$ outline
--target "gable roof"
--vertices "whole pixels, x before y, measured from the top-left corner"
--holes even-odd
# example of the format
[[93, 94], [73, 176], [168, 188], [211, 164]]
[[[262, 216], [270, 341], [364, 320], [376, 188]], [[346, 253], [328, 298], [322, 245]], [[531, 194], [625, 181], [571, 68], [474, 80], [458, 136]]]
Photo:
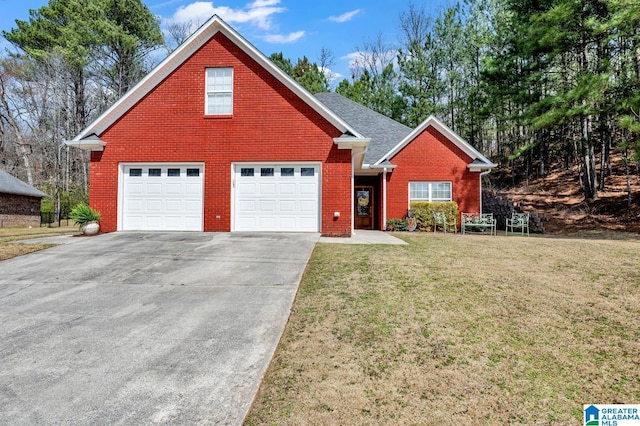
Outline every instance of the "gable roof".
[[168, 56], [138, 83], [76, 136], [69, 144], [79, 146], [78, 142], [94, 134], [98, 137], [183, 63], [214, 36], [218, 33], [222, 33], [237, 46], [295, 94], [308, 105], [344, 134], [352, 136], [358, 139], [364, 139], [361, 134], [329, 109], [298, 83], [289, 76], [244, 38], [215, 14], [197, 30], [181, 45]]
[[369, 164], [378, 163], [384, 156], [388, 152], [407, 136], [411, 133], [412, 129], [392, 119], [353, 101], [337, 93], [320, 93], [315, 95], [320, 101], [360, 133], [365, 136], [371, 139], [368, 150], [364, 159], [364, 164]]
[[48, 195], [37, 189], [15, 177], [4, 171], [0, 170], [0, 193], [5, 193], [10, 194], [27, 196], [36, 197], [45, 197]]
[[445, 136], [449, 140], [471, 158], [472, 160], [468, 166], [472, 171], [488, 170], [496, 167], [497, 165], [493, 163], [457, 134], [434, 116], [430, 116], [395, 146], [381, 157], [374, 165], [379, 165], [385, 161], [391, 160], [401, 150], [429, 127], [433, 127]]

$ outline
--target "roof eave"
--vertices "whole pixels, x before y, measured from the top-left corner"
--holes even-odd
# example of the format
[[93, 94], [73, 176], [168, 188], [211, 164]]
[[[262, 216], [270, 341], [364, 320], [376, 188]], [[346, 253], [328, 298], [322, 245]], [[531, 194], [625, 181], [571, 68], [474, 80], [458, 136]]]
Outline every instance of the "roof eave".
[[64, 141], [64, 144], [73, 148], [77, 148], [81, 149], [85, 151], [104, 151], [104, 147], [108, 145], [106, 142], [100, 140], [90, 139], [84, 139], [78, 141], [74, 139], [69, 141]]
[[368, 167], [366, 168], [383, 170], [385, 169], [392, 170], [396, 168], [398, 166], [394, 164], [388, 163], [376, 164], [370, 165], [365, 165]]
[[481, 165], [472, 163], [467, 165], [467, 169], [468, 168], [470, 172], [489, 172], [494, 169], [498, 165], [493, 163]]
[[49, 197], [49, 195], [36, 189], [35, 190], [34, 192], [22, 191], [4, 190], [0, 190], [0, 193], [20, 196], [24, 197], [43, 198]]
[[351, 149], [357, 151], [363, 151], [368, 147], [371, 140], [370, 138], [366, 138], [359, 136], [345, 135], [333, 139], [335, 144], [338, 146], [338, 149]]

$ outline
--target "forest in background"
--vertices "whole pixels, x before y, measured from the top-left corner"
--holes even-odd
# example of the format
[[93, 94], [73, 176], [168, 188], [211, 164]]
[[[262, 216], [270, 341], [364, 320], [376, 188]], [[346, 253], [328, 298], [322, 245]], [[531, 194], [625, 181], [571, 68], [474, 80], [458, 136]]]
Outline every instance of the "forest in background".
[[[431, 114], [438, 117], [480, 151], [500, 165], [499, 186], [512, 187], [560, 168], [574, 170], [585, 200], [597, 199], [612, 171], [612, 158], [619, 158], [626, 176], [628, 206], [635, 202], [630, 185], [640, 179], [640, 0], [463, 0], [433, 18], [424, 7], [414, 3], [396, 19], [402, 37], [398, 40], [385, 40], [379, 35], [363, 42], [348, 78], [335, 82], [330, 71], [334, 61], [330, 49], [322, 49], [314, 62], [305, 57], [293, 61], [276, 52], [269, 58], [311, 92], [334, 91], [413, 128]], [[156, 65], [159, 52], [171, 53], [197, 27], [195, 22], [163, 28], [140, 0], [50, 0], [49, 5], [30, 12], [29, 21], [16, 21], [16, 27], [2, 34], [12, 47], [0, 54], [0, 167], [51, 195], [47, 209], [64, 212], [87, 196], [89, 156], [82, 151], [65, 147], [62, 142], [72, 138]]]

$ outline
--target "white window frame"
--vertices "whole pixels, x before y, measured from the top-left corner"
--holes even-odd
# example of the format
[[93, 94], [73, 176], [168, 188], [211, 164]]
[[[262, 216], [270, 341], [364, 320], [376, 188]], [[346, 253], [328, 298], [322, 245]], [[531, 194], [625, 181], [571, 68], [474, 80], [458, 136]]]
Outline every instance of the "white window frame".
[[[453, 193], [453, 186], [451, 181], [410, 181], [408, 187], [408, 193], [409, 207], [411, 204], [411, 202], [416, 201], [441, 202], [447, 202], [452, 201]], [[434, 197], [434, 188], [436, 184], [448, 184], [449, 188], [449, 197]], [[412, 198], [412, 185], [418, 185], [416, 184], [427, 185], [426, 190], [427, 194], [426, 197], [418, 197]], [[426, 191], [423, 187], [422, 192]]]
[[[233, 111], [234, 73], [232, 67], [208, 67], [205, 72], [205, 115], [209, 116], [224, 115], [231, 115]], [[216, 72], [216, 71], [224, 73], [220, 76], [210, 75], [210, 72]], [[216, 98], [221, 99], [223, 102], [216, 103]], [[227, 71], [230, 75], [226, 75]], [[230, 82], [225, 80], [230, 79]]]

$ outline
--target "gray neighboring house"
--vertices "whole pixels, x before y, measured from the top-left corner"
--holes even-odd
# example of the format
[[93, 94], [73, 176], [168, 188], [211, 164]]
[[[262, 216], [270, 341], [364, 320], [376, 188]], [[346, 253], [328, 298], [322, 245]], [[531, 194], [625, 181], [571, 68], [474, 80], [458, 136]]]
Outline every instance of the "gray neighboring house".
[[13, 227], [19, 227], [40, 226], [40, 207], [41, 199], [48, 195], [18, 179], [4, 171], [0, 170], [0, 228]]

